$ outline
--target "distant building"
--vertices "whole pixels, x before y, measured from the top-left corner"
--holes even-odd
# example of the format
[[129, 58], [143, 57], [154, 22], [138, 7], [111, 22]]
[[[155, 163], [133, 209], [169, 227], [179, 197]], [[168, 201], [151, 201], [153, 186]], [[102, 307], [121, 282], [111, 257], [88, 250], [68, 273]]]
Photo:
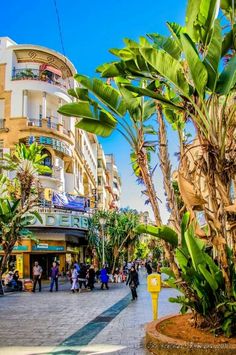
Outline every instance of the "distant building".
[[118, 173], [118, 169], [115, 163], [115, 159], [113, 154], [106, 154], [106, 163], [108, 174], [108, 189], [112, 195], [113, 196], [113, 200], [111, 202], [111, 207], [114, 208], [119, 208], [120, 206], [121, 186], [121, 179]]

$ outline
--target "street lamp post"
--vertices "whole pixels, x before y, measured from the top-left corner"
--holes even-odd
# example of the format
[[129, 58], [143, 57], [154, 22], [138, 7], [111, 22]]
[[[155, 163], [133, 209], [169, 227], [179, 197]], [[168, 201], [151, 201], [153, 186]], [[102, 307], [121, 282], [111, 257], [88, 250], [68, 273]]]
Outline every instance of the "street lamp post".
[[102, 236], [102, 264], [104, 267], [105, 263], [105, 241], [104, 228], [106, 221], [107, 220], [103, 217], [100, 217], [99, 220], [100, 226], [101, 224]]

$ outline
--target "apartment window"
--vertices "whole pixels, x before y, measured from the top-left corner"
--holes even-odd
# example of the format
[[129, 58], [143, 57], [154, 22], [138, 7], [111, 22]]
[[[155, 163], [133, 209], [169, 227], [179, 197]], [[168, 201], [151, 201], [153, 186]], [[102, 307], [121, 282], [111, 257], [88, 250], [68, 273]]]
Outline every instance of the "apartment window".
[[113, 182], [113, 184], [114, 188], [118, 189], [118, 184], [115, 182]]
[[0, 159], [3, 158], [3, 152], [4, 140], [0, 140]]
[[[46, 154], [47, 155], [42, 162], [42, 165], [47, 167], [52, 168], [52, 158], [51, 154], [47, 149], [43, 149], [42, 151], [42, 155]], [[49, 173], [43, 173], [44, 176], [50, 176], [53, 174]]]
[[100, 192], [98, 195], [98, 202], [102, 202], [102, 194]]
[[98, 185], [101, 186], [102, 184], [102, 179], [99, 175], [98, 177]]
[[100, 159], [98, 159], [98, 168], [102, 168], [102, 160]]

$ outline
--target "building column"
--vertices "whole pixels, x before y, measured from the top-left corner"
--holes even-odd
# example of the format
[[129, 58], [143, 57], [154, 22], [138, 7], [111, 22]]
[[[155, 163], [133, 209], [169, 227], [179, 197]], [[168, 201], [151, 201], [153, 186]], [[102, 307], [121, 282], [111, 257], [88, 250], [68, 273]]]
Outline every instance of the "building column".
[[82, 263], [84, 262], [84, 248], [85, 247], [81, 246], [79, 248], [80, 250], [79, 255], [80, 261], [79, 259], [80, 263]]
[[28, 90], [24, 90], [23, 93], [23, 117], [28, 117]]
[[47, 101], [46, 96], [47, 96], [46, 92], [43, 92], [42, 97], [42, 118], [45, 119], [46, 119], [47, 113]]
[[23, 266], [24, 268], [23, 273], [23, 277], [26, 278], [30, 278], [30, 254], [28, 253], [23, 253]]
[[[58, 114], [58, 123], [61, 125], [63, 125], [62, 115], [59, 113]], [[62, 105], [62, 100], [60, 97], [58, 100], [58, 110]]]

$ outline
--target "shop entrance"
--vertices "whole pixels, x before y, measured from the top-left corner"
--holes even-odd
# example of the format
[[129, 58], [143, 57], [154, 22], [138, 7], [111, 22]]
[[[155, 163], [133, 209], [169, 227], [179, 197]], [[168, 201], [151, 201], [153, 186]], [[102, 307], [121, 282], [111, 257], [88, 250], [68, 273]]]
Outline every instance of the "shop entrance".
[[30, 256], [31, 276], [32, 278], [32, 271], [34, 264], [35, 261], [38, 261], [39, 265], [42, 267], [43, 271], [42, 278], [44, 279], [48, 279], [50, 270], [51, 266], [52, 268], [52, 263], [55, 261], [59, 263], [59, 254], [49, 253], [47, 254], [31, 254]]

